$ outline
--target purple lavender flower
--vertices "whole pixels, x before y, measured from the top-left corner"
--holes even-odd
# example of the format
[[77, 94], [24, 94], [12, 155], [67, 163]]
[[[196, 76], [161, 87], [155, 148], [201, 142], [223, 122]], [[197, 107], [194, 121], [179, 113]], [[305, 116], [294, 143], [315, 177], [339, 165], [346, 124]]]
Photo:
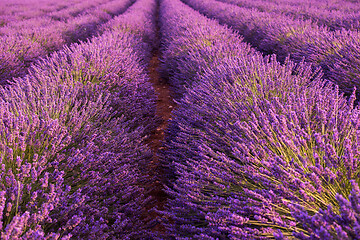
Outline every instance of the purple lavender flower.
[[265, 54], [276, 54], [279, 61], [284, 62], [289, 55], [294, 61], [299, 62], [304, 59], [315, 67], [320, 67], [323, 69], [325, 78], [330, 80], [339, 86], [343, 92], [350, 96], [354, 87], [360, 89], [357, 73], [358, 65], [358, 61], [354, 60], [356, 57], [359, 35], [358, 31], [341, 30], [331, 31], [325, 26], [319, 26], [310, 20], [298, 19], [294, 19], [277, 12], [261, 12], [256, 9], [236, 6], [235, 5], [214, 0], [207, 1], [199, 0], [184, 0], [185, 3], [209, 17], [217, 19], [220, 23], [231, 27], [243, 35], [245, 40], [261, 51]]
[[[30, 239], [68, 238], [113, 238], [122, 239], [147, 237], [149, 224], [146, 207], [151, 200], [143, 186], [149, 181], [147, 165], [152, 156], [144, 141], [156, 125], [155, 104], [156, 97], [145, 70], [145, 59], [148, 53], [142, 53], [138, 50], [145, 44], [139, 36], [118, 29], [110, 30], [86, 43], [75, 44], [51, 55], [31, 67], [29, 74], [22, 78], [15, 79], [11, 87], [0, 88], [1, 129], [0, 144], [2, 167], [0, 177], [1, 181], [2, 237]], [[144, 12], [143, 18], [154, 17], [149, 12]], [[134, 13], [141, 14], [141, 9], [133, 8]], [[148, 27], [154, 29], [152, 25], [153, 21], [149, 18]], [[139, 2], [138, 7], [143, 3], [152, 5], [146, 0]]]
[[[304, 63], [295, 64], [287, 59], [282, 65], [273, 57], [263, 57], [235, 38], [233, 32], [225, 29], [214, 21], [210, 21], [180, 2], [163, 0], [162, 5], [162, 22], [165, 36], [165, 51], [173, 54], [171, 64], [165, 65], [173, 82], [182, 84], [182, 79], [187, 79], [186, 88], [173, 117], [161, 157], [168, 174], [167, 191], [171, 197], [164, 212], [168, 237], [183, 239], [259, 239], [296, 237], [318, 239], [331, 237], [338, 238], [355, 236], [354, 225], [355, 220], [352, 208], [346, 201], [353, 199], [351, 192], [357, 191], [353, 181], [358, 178], [359, 137], [359, 108], [354, 106], [355, 93], [349, 101], [339, 92], [339, 88], [321, 79], [322, 73], [312, 72], [312, 67]], [[210, 34], [221, 32], [216, 39], [232, 51], [222, 51], [222, 44], [209, 43], [207, 55], [201, 55], [202, 48], [190, 48], [188, 42], [198, 42], [206, 45]], [[342, 224], [327, 225], [319, 220], [319, 215], [331, 222], [331, 212], [325, 209], [332, 209], [337, 214], [342, 211]], [[180, 57], [176, 59], [176, 49], [192, 49]], [[203, 66], [195, 73], [187, 70], [199, 66]], [[185, 19], [197, 19], [195, 25]], [[177, 25], [170, 24], [176, 19]], [[330, 233], [326, 229], [336, 229]], [[202, 31], [208, 27], [211, 31]], [[183, 71], [184, 75], [176, 74]]]

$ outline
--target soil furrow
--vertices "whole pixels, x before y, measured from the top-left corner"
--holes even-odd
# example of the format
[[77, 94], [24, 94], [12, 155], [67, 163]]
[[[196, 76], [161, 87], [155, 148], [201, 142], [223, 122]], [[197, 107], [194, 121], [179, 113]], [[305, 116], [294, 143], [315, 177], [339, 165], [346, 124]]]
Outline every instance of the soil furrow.
[[[162, 210], [167, 198], [166, 194], [163, 189], [162, 181], [163, 177], [162, 170], [159, 159], [157, 155], [158, 151], [162, 149], [162, 144], [165, 137], [165, 131], [168, 126], [168, 121], [171, 120], [171, 113], [175, 106], [175, 104], [171, 95], [170, 85], [166, 79], [162, 78], [160, 71], [160, 63], [161, 53], [159, 49], [160, 47], [160, 38], [159, 15], [159, 1], [158, 4], [156, 14], [156, 40], [149, 66], [149, 72], [150, 80], [158, 96], [156, 107], [156, 115], [160, 118], [160, 122], [158, 126], [148, 139], [147, 142], [151, 149], [153, 154], [153, 159], [151, 163], [151, 174], [156, 180], [153, 186], [153, 189], [151, 195], [155, 200], [155, 209]], [[162, 232], [164, 229], [162, 225], [158, 223], [153, 230]], [[154, 218], [160, 217], [158, 213], [154, 213]]]

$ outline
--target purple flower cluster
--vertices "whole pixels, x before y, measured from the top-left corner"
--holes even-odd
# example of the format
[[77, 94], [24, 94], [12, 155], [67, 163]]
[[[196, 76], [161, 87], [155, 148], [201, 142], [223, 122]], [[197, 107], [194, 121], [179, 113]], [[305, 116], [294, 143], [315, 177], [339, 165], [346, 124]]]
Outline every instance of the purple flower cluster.
[[337, 11], [341, 10], [341, 11], [349, 13], [353, 13], [358, 11], [360, 10], [360, 6], [355, 1], [349, 0], [351, 1], [321, 1], [305, 0], [301, 1], [293, 0], [272, 0], [271, 2], [275, 3], [279, 5], [287, 5], [296, 7], [300, 7], [303, 6], [304, 8], [308, 8], [312, 6], [314, 7], [312, 8], [318, 8], [322, 9], [326, 11]]
[[[359, 32], [336, 28], [355, 20], [349, 6], [358, 7], [349, 2], [342, 11], [339, 4], [317, 2], [310, 8], [311, 0], [275, 0], [271, 2], [240, 0], [99, 0], [84, 2], [72, 0], [51, 4], [46, 0], [39, 0], [42, 9], [31, 14], [33, 0], [27, 0], [22, 4], [12, 0], [14, 5], [1, 3], [7, 10], [0, 10], [0, 81], [12, 80], [12, 86], [0, 86], [0, 239], [273, 239], [359, 239], [360, 225], [360, 107], [355, 104], [358, 83]], [[153, 155], [147, 143], [160, 122], [156, 112], [156, 93], [149, 80], [147, 69], [157, 43], [156, 18], [160, 1], [161, 73], [171, 83], [178, 106], [173, 113], [164, 143], [158, 153], [166, 178], [164, 185], [168, 198], [163, 209], [154, 210], [153, 183], [159, 180], [150, 172]], [[336, 16], [326, 18], [319, 9], [336, 12]], [[157, 232], [150, 231], [160, 221], [165, 228]], [[268, 56], [263, 55], [242, 40], [249, 42]], [[295, 15], [296, 8], [304, 11]], [[97, 33], [97, 37], [83, 41]], [[349, 94], [346, 98], [340, 90]], [[339, 85], [323, 79], [328, 78]], [[273, 12], [274, 6], [281, 6]]]
[[[216, 21], [202, 17], [200, 27], [198, 21], [193, 18], [199, 14], [196, 11], [189, 8], [181, 8], [174, 13], [174, 7], [165, 3], [161, 7], [160, 22], [161, 22], [162, 46], [163, 50], [162, 57], [162, 66], [161, 70], [163, 75], [168, 79], [174, 91], [174, 97], [178, 99], [186, 92], [186, 89], [196, 84], [197, 78], [196, 76], [226, 60], [233, 52], [239, 53], [239, 49], [247, 49], [247, 52], [242, 54], [250, 54], [254, 51], [239, 39], [238, 35], [233, 34], [229, 34], [229, 29], [223, 28], [213, 28]], [[223, 39], [227, 38], [229, 42], [235, 42], [239, 44], [224, 44]], [[185, 32], [184, 29], [183, 25], [187, 27]], [[219, 51], [216, 55], [214, 51]]]
[[152, 24], [155, 12], [143, 11], [142, 6], [154, 6], [155, 0], [138, 0], [131, 10], [134, 15], [134, 29], [140, 23], [147, 23], [138, 31], [138, 35], [117, 28], [111, 29], [85, 43], [75, 44], [55, 53], [32, 66], [25, 77], [15, 79], [12, 87], [1, 87], [0, 92], [0, 151], [1, 155], [0, 194], [0, 230], [2, 239], [139, 239], [150, 238], [147, 229], [150, 223], [146, 208], [151, 200], [146, 193], [152, 189], [143, 189], [149, 180], [147, 176], [148, 164], [152, 156], [144, 141], [156, 125], [155, 107], [156, 95], [149, 81], [143, 63], [148, 54], [141, 52], [144, 37], [139, 33], [144, 29], [155, 29]]
[[140, 38], [142, 43], [135, 46], [133, 46], [142, 56], [144, 61], [142, 62], [146, 65], [149, 63], [151, 55], [151, 50], [155, 47], [156, 43], [155, 28], [156, 27], [154, 14], [156, 11], [157, 5], [157, 1], [136, 1], [126, 12], [112, 19], [105, 24], [101, 25], [99, 29], [100, 34], [106, 31], [111, 30], [122, 31], [131, 33], [131, 34]]
[[[108, 21], [115, 15], [123, 13], [135, 0], [129, 0], [123, 1], [115, 0], [111, 1], [107, 0], [103, 0], [98, 2], [97, 6], [86, 10], [85, 8], [77, 15], [67, 18], [55, 18], [49, 15], [31, 18], [26, 20], [13, 21], [0, 28], [0, 83], [5, 84], [12, 80], [13, 77], [21, 77], [25, 75], [29, 66], [35, 61], [42, 57], [46, 56], [53, 51], [60, 50], [65, 44], [68, 45], [74, 42], [83, 41], [96, 34], [99, 25]], [[84, 8], [89, 4], [85, 3]]]
[[288, 1], [278, 2], [259, 0], [252, 1], [246, 0], [217, 0], [222, 2], [229, 3], [237, 5], [241, 7], [254, 8], [262, 12], [272, 12], [285, 15], [295, 19], [308, 19], [321, 26], [326, 26], [332, 31], [340, 30], [344, 28], [350, 30], [360, 30], [360, 18], [359, 9], [356, 10], [356, 5], [352, 4], [351, 7], [352, 12], [344, 11], [343, 6], [338, 9], [331, 6], [335, 3], [329, 3], [331, 9], [327, 9], [322, 2], [315, 1], [310, 3], [304, 2], [302, 1], [295, 5], [294, 6], [294, 2]]
[[47, 0], [10, 0], [6, 1], [0, 1], [0, 27], [4, 26], [11, 22], [26, 19], [37, 17], [45, 16], [45, 15], [63, 11], [68, 11], [65, 9], [70, 9], [76, 6], [80, 10], [79, 6], [82, 5], [76, 0], [69, 0], [58, 2], [54, 2]]
[[63, 21], [82, 15], [89, 13], [95, 9], [98, 6], [105, 3], [107, 3], [102, 0], [96, 0], [89, 2], [74, 2], [72, 3], [67, 1], [67, 2], [62, 3], [65, 4], [57, 11], [52, 11], [47, 13], [46, 16], [48, 16], [55, 20], [59, 20]]
[[189, 239], [266, 239], [270, 238], [285, 239], [289, 238], [312, 239], [357, 239], [359, 228], [359, 203], [360, 111], [359, 107], [354, 107], [355, 93], [347, 100], [333, 84], [321, 80], [321, 73], [313, 72], [311, 66], [302, 62], [296, 64], [288, 60], [281, 64], [273, 57], [263, 57], [236, 38], [233, 32], [204, 17], [179, 1], [162, 0], [161, 5], [161, 20], [164, 39], [164, 65], [172, 83], [186, 84], [186, 89], [182, 93], [169, 128], [164, 150], [161, 155], [164, 166], [169, 172], [167, 191], [171, 198], [168, 202], [164, 212], [167, 232], [164, 238]]
[[[321, 66], [324, 72], [324, 77], [339, 85], [341, 90], [350, 96], [354, 88], [360, 89], [357, 72], [360, 66], [356, 65], [358, 61], [354, 62], [349, 66], [345, 62], [351, 62], [356, 56], [358, 44], [360, 38], [359, 32], [344, 30], [334, 32], [325, 27], [320, 27], [309, 20], [295, 20], [287, 16], [281, 14], [264, 12], [260, 12], [254, 9], [244, 8], [214, 0], [205, 1], [203, 0], [184, 0], [184, 2], [209, 17], [218, 19], [220, 23], [225, 24], [232, 27], [242, 35], [246, 41], [250, 43], [259, 50], [267, 54], [276, 54], [279, 61], [284, 62], [289, 54], [292, 60], [299, 62], [303, 59], [317, 67]], [[345, 64], [337, 64], [340, 61]], [[351, 71], [354, 74], [346, 74]]]

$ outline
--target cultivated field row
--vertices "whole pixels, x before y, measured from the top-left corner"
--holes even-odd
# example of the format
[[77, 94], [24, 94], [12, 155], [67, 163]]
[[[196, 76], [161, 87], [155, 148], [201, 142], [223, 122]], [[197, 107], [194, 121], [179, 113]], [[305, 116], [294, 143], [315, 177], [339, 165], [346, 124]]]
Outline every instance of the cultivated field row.
[[[70, 0], [55, 4], [49, 0], [36, 2], [28, 0], [19, 9], [7, 4], [0, 16], [14, 16], [0, 27], [1, 42], [0, 63], [1, 81], [6, 84], [0, 88], [0, 239], [343, 239], [358, 239], [360, 215], [359, 165], [360, 155], [360, 110], [356, 100], [360, 88], [358, 59], [359, 39], [357, 29], [332, 29], [287, 13], [296, 8], [310, 9], [312, 3], [318, 11], [348, 12], [352, 3], [344, 3], [343, 11], [338, 2], [317, 2], [286, 0], [274, 0], [270, 2], [237, 0], [98, 0], [90, 4]], [[282, 6], [283, 12], [271, 11], [274, 5]], [[42, 8], [33, 15], [26, 12]], [[43, 5], [31, 8], [31, 3]], [[340, 15], [334, 21], [343, 21]]]

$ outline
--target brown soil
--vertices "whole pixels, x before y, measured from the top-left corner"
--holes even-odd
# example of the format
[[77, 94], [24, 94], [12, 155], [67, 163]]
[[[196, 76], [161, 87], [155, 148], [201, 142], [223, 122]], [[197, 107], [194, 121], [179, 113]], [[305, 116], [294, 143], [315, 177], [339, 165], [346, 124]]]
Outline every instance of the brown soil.
[[175, 105], [174, 101], [170, 96], [170, 92], [169, 85], [166, 80], [162, 79], [158, 70], [159, 64], [160, 63], [159, 58], [159, 52], [160, 51], [156, 50], [153, 52], [153, 56], [150, 62], [149, 74], [150, 76], [151, 82], [156, 91], [158, 95], [157, 104], [156, 114], [161, 118], [161, 123], [155, 131], [149, 138], [149, 145], [153, 151], [154, 155], [161, 148], [162, 142], [164, 139], [164, 131], [168, 125], [168, 120], [171, 120], [171, 113]]
[[[166, 203], [167, 197], [166, 193], [163, 191], [162, 178], [162, 170], [159, 159], [157, 155], [158, 151], [163, 148], [162, 145], [165, 135], [165, 131], [168, 125], [168, 121], [171, 119], [171, 111], [175, 108], [175, 104], [171, 96], [170, 87], [166, 79], [163, 79], [159, 71], [160, 59], [160, 55], [159, 46], [157, 45], [152, 53], [152, 57], [150, 62], [148, 71], [149, 71], [150, 80], [158, 96], [156, 107], [156, 115], [161, 119], [160, 123], [154, 132], [151, 134], [147, 140], [147, 143], [150, 147], [153, 153], [153, 157], [150, 168], [150, 172], [151, 177], [155, 177], [156, 181], [153, 185], [153, 189], [150, 193], [155, 201], [155, 206], [151, 206], [159, 210], [163, 210], [164, 204]], [[155, 231], [164, 232], [164, 228], [161, 224], [157, 224], [153, 230]], [[156, 38], [158, 44], [160, 42], [159, 35], [159, 25], [157, 22], [156, 31], [157, 39]], [[160, 217], [158, 213], [154, 212], [152, 218], [158, 218]], [[158, 8], [157, 10], [156, 17], [157, 21], [159, 17]]]

